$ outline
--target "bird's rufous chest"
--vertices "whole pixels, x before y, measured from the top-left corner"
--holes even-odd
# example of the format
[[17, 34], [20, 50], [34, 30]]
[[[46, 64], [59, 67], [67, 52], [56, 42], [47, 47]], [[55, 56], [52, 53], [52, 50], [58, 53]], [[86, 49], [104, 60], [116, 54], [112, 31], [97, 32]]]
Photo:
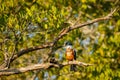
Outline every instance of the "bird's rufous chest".
[[73, 50], [66, 50], [66, 59], [71, 61], [72, 60], [74, 59], [74, 54]]

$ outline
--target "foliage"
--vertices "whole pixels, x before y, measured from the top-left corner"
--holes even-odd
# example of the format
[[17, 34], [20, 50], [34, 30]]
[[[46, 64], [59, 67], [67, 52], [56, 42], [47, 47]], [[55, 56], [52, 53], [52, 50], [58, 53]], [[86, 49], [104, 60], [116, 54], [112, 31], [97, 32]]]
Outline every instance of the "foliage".
[[[119, 4], [119, 0], [114, 1], [110, 0], [68, 0], [15, 0], [1, 0], [0, 3], [0, 57], [0, 61], [1, 63], [6, 59], [5, 56], [11, 57], [12, 53], [16, 53], [21, 50], [33, 46], [37, 46], [47, 42], [51, 42], [57, 37], [59, 33], [62, 29], [75, 24], [72, 24], [76, 22], [78, 23], [82, 23], [87, 22], [93, 19], [104, 16], [110, 13], [111, 10], [115, 8]], [[55, 56], [60, 62], [65, 61], [64, 56], [64, 48], [56, 49], [56, 47], [62, 46], [66, 40], [73, 41], [74, 47], [77, 51], [77, 60], [79, 60], [85, 62], [94, 64], [94, 66], [86, 67], [77, 67], [77, 72], [70, 72], [69, 70], [69, 66], [64, 67], [60, 69], [53, 68], [49, 70], [40, 70], [36, 76], [36, 80], [41, 80], [45, 79], [56, 80], [56, 79], [61, 80], [112, 80], [119, 80], [120, 78], [120, 38], [119, 40], [120, 34], [120, 10], [118, 10], [114, 15], [112, 19], [110, 20], [95, 23], [84, 27], [79, 29], [76, 29], [70, 32], [65, 36], [58, 41], [54, 48], [55, 48], [54, 52], [53, 52]], [[47, 56], [50, 50], [47, 48], [48, 49], [43, 49], [31, 52], [24, 55], [17, 59], [13, 62], [11, 63], [11, 67], [13, 67], [17, 68], [29, 65], [35, 63], [33, 64], [41, 63], [45, 56]], [[2, 75], [1, 80], [11, 80], [15, 79], [15, 78], [19, 80], [30, 79], [36, 74], [36, 71], [30, 71], [32, 72], [27, 72], [25, 73], [8, 76], [3, 76]]]

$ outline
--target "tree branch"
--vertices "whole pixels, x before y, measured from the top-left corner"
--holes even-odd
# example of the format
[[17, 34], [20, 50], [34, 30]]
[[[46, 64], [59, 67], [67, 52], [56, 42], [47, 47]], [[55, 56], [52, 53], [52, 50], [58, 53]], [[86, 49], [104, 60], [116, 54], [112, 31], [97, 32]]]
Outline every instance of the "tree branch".
[[38, 50], [51, 47], [53, 46], [53, 43], [51, 41], [50, 43], [46, 43], [39, 46], [35, 46], [25, 49], [22, 50], [16, 53], [11, 60], [11, 62], [17, 58], [21, 56], [26, 53], [27, 53]]
[[44, 69], [48, 69], [53, 67], [58, 68], [59, 68], [69, 65], [75, 64], [79, 66], [91, 66], [94, 64], [89, 64], [77, 61], [71, 61], [68, 63], [69, 62], [64, 62], [60, 64], [46, 63], [37, 64], [26, 66], [28, 67], [23, 67], [16, 69], [8, 69], [0, 70], [0, 76], [5, 76], [9, 75], [18, 74], [30, 71], [35, 70]]

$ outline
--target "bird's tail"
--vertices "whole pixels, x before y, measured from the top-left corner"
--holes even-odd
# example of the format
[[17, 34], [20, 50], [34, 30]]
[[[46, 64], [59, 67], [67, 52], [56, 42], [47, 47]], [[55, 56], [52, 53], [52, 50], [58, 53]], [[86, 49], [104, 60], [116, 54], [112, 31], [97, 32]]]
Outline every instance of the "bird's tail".
[[70, 71], [76, 71], [76, 66], [77, 65], [74, 64], [70, 65]]

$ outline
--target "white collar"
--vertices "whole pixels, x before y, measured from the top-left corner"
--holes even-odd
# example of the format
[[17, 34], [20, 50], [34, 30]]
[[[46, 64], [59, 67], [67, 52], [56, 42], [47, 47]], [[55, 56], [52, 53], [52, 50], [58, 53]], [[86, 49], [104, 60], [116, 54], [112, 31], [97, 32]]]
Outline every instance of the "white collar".
[[70, 48], [70, 49], [74, 48], [70, 45], [68, 45], [67, 44], [66, 49]]

